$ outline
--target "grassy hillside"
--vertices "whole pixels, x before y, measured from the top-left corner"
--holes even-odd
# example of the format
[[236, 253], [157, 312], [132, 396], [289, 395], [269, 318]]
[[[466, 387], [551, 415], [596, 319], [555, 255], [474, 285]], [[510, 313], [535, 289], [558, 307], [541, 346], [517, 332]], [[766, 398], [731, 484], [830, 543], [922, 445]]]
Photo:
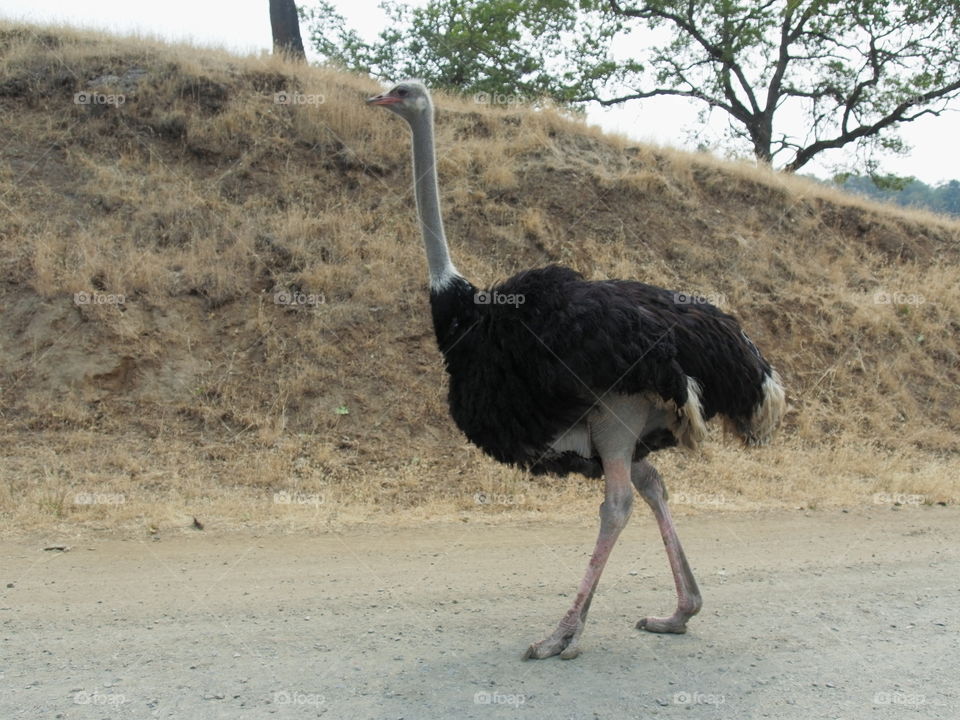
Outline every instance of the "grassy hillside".
[[[243, 523], [291, 527], [331, 522], [581, 515], [592, 522], [599, 493], [596, 482], [528, 477], [487, 460], [460, 436], [446, 414], [444, 376], [429, 321], [425, 271], [410, 186], [408, 131], [400, 121], [361, 102], [377, 89], [370, 81], [332, 71], [185, 47], [55, 29], [0, 24], [0, 448], [0, 514], [15, 527], [179, 527], [198, 517], [219, 527]], [[744, 452], [716, 431], [701, 458], [669, 451], [657, 456], [680, 510], [880, 502], [905, 492], [913, 502], [956, 502], [960, 413], [960, 224], [934, 215], [899, 211], [836, 193], [813, 183], [745, 166], [628, 143], [550, 111], [493, 107], [440, 96], [437, 122], [439, 170], [448, 229], [457, 266], [477, 283], [489, 283], [526, 267], [560, 261], [594, 278], [631, 277], [705, 297], [736, 315], [786, 379], [792, 411], [775, 446]]]

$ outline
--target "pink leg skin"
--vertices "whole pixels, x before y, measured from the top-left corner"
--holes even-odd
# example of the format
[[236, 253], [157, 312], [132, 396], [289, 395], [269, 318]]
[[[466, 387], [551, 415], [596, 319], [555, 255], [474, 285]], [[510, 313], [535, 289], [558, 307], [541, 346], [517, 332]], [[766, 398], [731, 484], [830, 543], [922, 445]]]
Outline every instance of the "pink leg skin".
[[638, 491], [650, 507], [656, 518], [665, 547], [675, 582], [678, 599], [677, 610], [669, 617], [648, 617], [640, 620], [637, 624], [637, 628], [659, 633], [686, 633], [686, 622], [701, 609], [702, 601], [699, 590], [676, 533], [666, 501], [666, 492], [659, 473], [646, 460], [633, 464], [631, 480]]
[[579, 643], [593, 595], [608, 557], [631, 513], [633, 498], [631, 486], [629, 459], [621, 458], [603, 462], [605, 481], [605, 499], [600, 508], [601, 525], [596, 545], [572, 607], [561, 620], [556, 630], [546, 638], [531, 645], [523, 655], [523, 659], [540, 659], [559, 654], [562, 659], [572, 659], [580, 653]]

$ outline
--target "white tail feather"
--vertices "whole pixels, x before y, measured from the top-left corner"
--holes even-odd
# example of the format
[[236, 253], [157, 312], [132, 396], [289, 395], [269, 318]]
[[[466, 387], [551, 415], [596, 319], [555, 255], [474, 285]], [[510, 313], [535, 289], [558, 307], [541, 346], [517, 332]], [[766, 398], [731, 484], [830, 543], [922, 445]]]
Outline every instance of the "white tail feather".
[[700, 385], [692, 378], [687, 376], [687, 400], [682, 407], [676, 408], [675, 419], [675, 424], [670, 428], [681, 446], [694, 450], [698, 449], [706, 437], [707, 431], [706, 424], [703, 417], [702, 406], [700, 398]]
[[779, 374], [771, 368], [771, 374], [765, 378], [762, 387], [762, 394], [760, 402], [747, 422], [736, 422], [724, 417], [725, 427], [734, 434], [740, 437], [746, 445], [755, 446], [765, 445], [769, 442], [787, 409], [786, 397]]

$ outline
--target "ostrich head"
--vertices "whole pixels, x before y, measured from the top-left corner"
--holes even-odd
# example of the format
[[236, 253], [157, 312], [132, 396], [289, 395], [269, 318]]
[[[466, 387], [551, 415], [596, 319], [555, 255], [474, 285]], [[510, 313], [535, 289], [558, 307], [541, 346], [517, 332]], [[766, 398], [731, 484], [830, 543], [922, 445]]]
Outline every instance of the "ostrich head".
[[419, 81], [407, 80], [396, 85], [387, 92], [372, 97], [367, 100], [368, 104], [382, 106], [399, 115], [411, 123], [419, 117], [430, 112], [431, 104], [429, 93], [425, 85]]

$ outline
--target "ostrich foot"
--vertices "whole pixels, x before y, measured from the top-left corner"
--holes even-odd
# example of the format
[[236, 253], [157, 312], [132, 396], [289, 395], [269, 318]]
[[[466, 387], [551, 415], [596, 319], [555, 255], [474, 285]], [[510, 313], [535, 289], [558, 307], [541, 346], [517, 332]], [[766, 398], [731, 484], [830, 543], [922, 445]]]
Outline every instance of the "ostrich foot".
[[542, 659], [559, 654], [562, 659], [572, 659], [580, 655], [579, 640], [585, 625], [579, 617], [573, 624], [564, 619], [552, 634], [540, 641], [531, 645], [522, 656], [522, 660], [535, 659]]
[[644, 618], [637, 622], [636, 628], [655, 633], [665, 633], [684, 634], [687, 630], [686, 622], [689, 616], [685, 616], [680, 614], [675, 614], [670, 617], [650, 617]]

